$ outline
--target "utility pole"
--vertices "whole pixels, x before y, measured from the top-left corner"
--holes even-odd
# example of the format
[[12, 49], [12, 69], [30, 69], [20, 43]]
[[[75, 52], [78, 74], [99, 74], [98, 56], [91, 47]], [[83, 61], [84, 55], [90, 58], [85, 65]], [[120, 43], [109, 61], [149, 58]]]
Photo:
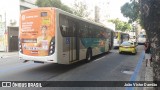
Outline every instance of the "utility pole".
[[95, 6], [95, 22], [99, 22], [99, 7], [97, 6]]

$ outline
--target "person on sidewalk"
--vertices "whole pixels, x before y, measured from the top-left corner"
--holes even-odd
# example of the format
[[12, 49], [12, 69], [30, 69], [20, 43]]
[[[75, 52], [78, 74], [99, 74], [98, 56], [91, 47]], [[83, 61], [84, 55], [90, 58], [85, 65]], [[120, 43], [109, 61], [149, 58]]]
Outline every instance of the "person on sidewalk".
[[145, 55], [146, 63], [146, 68], [149, 62], [149, 66], [151, 66], [151, 60], [150, 62], [151, 58], [151, 49], [150, 51], [151, 46], [149, 42], [147, 41], [145, 44], [145, 48], [144, 46], [145, 51]]

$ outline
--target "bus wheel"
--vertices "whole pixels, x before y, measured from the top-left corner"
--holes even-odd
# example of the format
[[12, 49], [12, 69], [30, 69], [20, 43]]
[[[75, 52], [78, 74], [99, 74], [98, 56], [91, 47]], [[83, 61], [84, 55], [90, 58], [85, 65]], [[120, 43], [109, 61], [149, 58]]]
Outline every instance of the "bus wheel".
[[90, 49], [88, 49], [86, 55], [86, 62], [88, 62], [92, 60], [92, 50]]
[[111, 45], [109, 45], [109, 50], [111, 50]]
[[119, 52], [119, 54], [122, 54], [122, 52]]

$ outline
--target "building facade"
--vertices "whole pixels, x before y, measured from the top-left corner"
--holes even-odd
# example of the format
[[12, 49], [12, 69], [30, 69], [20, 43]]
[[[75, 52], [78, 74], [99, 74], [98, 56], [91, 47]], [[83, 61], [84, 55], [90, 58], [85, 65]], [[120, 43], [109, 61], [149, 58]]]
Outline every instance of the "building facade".
[[32, 8], [36, 8], [38, 6], [35, 5], [36, 1], [37, 0], [20, 0], [20, 11]]
[[37, 6], [35, 4], [36, 0], [18, 0], [20, 1], [16, 0], [7, 0], [3, 1], [0, 5], [0, 51], [7, 51], [5, 52], [13, 51], [17, 51], [18, 49], [18, 39], [19, 23], [20, 11], [32, 8], [36, 8]]

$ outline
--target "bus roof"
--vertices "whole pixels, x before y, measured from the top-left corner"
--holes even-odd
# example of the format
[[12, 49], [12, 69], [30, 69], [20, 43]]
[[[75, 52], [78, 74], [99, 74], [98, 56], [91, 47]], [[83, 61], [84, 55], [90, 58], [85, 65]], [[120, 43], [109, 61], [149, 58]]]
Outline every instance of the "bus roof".
[[71, 16], [75, 18], [89, 23], [97, 25], [101, 27], [106, 28], [113, 31], [111, 28], [106, 27], [103, 25], [99, 23], [91, 21], [88, 20], [77, 16], [65, 11], [58, 8], [54, 8], [61, 13], [62, 13], [66, 15]]
[[103, 28], [106, 28], [112, 31], [114, 31], [110, 28], [106, 27], [103, 25], [99, 23], [87, 20], [83, 18], [77, 16], [65, 11], [58, 8], [52, 7], [42, 7], [38, 8], [34, 8], [21, 11], [21, 15], [23, 13], [25, 13], [38, 10], [54, 10], [58, 11], [58, 12], [66, 15], [71, 16], [74, 18], [87, 22], [92, 24], [97, 25]]

